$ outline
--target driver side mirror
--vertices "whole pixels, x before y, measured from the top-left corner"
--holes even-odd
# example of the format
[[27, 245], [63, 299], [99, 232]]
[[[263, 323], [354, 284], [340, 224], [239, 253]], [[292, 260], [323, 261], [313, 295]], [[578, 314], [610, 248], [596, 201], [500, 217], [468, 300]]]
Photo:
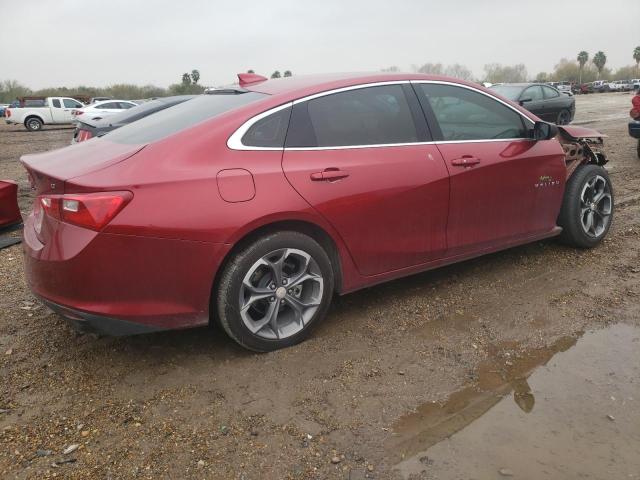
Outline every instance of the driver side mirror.
[[558, 128], [555, 124], [539, 121], [535, 123], [532, 133], [532, 138], [537, 141], [542, 140], [549, 140], [555, 137], [558, 133]]
[[523, 103], [531, 102], [532, 100], [532, 98], [524, 98], [519, 101], [519, 103], [521, 106], [525, 104]]

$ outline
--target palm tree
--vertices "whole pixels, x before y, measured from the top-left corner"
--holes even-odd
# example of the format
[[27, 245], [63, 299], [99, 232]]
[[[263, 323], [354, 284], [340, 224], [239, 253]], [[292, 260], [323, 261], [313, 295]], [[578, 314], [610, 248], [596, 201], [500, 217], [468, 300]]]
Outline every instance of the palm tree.
[[276, 71], [272, 73], [271, 78], [274, 79], [281, 78], [281, 74], [280, 71], [276, 70]]
[[604, 67], [606, 63], [607, 59], [606, 55], [602, 51], [598, 51], [594, 56], [592, 61], [598, 70], [598, 78], [599, 80], [601, 75]]
[[579, 53], [577, 57], [577, 61], [579, 62], [579, 83], [581, 86], [582, 82], [581, 79], [584, 66], [587, 62], [589, 58], [588, 52], [584, 51], [579, 52]]
[[286, 70], [283, 75], [285, 77], [290, 77], [292, 76], [292, 72], [290, 70]]
[[255, 71], [252, 69], [250, 69], [246, 72], [250, 74], [255, 74]]
[[184, 73], [182, 76], [182, 83], [185, 85], [190, 85], [192, 81], [189, 73]]
[[197, 69], [193, 69], [191, 73], [191, 77], [193, 81], [194, 84], [197, 84], [200, 78], [200, 73]]
[[640, 46], [636, 46], [633, 53], [633, 57], [636, 62], [636, 67], [637, 71], [639, 70], [640, 66]]

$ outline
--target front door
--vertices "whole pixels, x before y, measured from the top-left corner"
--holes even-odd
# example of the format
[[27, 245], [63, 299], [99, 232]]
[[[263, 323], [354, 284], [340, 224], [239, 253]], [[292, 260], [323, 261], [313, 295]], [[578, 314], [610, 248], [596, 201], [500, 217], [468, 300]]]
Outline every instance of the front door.
[[282, 166], [286, 177], [300, 195], [336, 229], [346, 244], [359, 271], [364, 275], [374, 275], [426, 262], [443, 256], [446, 250], [446, 226], [449, 196], [449, 182], [447, 168], [436, 146], [425, 143], [426, 125], [415, 96], [409, 85], [394, 84], [355, 89], [323, 96], [293, 106]]
[[450, 212], [447, 230], [449, 256], [496, 246], [537, 234], [550, 231], [554, 228], [562, 199], [566, 172], [563, 149], [557, 140], [535, 141], [529, 138], [529, 130], [533, 125], [518, 112], [493, 97], [476, 90], [457, 86], [425, 83], [415, 85], [422, 99], [436, 137], [438, 147], [449, 169], [451, 180]]

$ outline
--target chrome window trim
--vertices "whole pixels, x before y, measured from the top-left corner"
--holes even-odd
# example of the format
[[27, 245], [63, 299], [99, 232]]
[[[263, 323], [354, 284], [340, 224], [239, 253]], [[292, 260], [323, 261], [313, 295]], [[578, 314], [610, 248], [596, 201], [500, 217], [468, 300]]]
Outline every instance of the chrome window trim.
[[272, 108], [253, 117], [243, 123], [229, 138], [226, 145], [232, 150], [265, 151], [282, 151], [284, 148], [272, 147], [267, 147], [247, 146], [242, 143], [242, 138], [253, 125], [262, 119], [272, 114], [290, 107], [294, 104], [290, 101], [282, 105]]
[[357, 149], [399, 147], [418, 145], [430, 145], [464, 143], [480, 143], [514, 141], [527, 141], [532, 139], [520, 138], [461, 140], [452, 140], [383, 144], [316, 147], [263, 147], [247, 146], [242, 143], [242, 138], [253, 125], [260, 120], [274, 113], [294, 105], [332, 94], [364, 88], [391, 85], [414, 84], [433, 84], [448, 85], [467, 89], [484, 95], [508, 107], [533, 125], [534, 121], [518, 109], [504, 101], [492, 95], [470, 86], [452, 82], [437, 80], [398, 80], [396, 81], [385, 81], [354, 85], [321, 92], [297, 99], [267, 110], [248, 119], [230, 136], [227, 142], [228, 149], [243, 151], [312, 151]]

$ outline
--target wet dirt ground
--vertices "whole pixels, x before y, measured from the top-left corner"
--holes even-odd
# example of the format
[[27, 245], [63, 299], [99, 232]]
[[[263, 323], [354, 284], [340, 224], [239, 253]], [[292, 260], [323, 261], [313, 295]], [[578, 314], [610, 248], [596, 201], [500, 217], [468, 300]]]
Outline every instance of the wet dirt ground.
[[[640, 447], [640, 161], [635, 156], [635, 142], [625, 133], [630, 94], [606, 94], [578, 97], [576, 122], [609, 134], [606, 146], [617, 205], [615, 222], [607, 240], [597, 249], [582, 252], [546, 240], [337, 298], [328, 318], [305, 344], [261, 356], [242, 350], [215, 328], [121, 338], [98, 338], [76, 335], [64, 321], [35, 301], [24, 284], [20, 245], [0, 250], [0, 478], [91, 478], [282, 479], [286, 478], [475, 479], [640, 478]], [[72, 132], [68, 129], [48, 129], [37, 133], [0, 125], [0, 177], [19, 180], [21, 208], [26, 215], [32, 198], [18, 156], [67, 145]]]

